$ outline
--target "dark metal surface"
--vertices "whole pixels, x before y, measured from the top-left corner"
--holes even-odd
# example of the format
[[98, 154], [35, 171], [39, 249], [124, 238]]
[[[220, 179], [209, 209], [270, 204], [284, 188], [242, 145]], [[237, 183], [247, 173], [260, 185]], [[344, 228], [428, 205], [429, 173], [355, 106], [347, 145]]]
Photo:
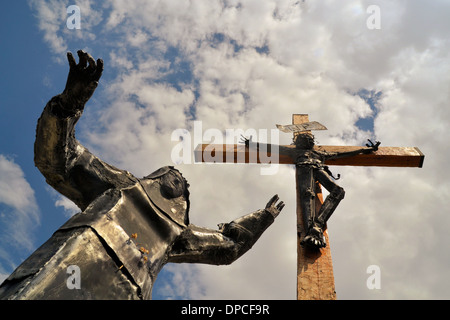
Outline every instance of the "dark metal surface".
[[[178, 170], [170, 166], [161, 168], [140, 180], [128, 172], [111, 166], [94, 156], [75, 139], [75, 124], [81, 116], [85, 104], [93, 94], [103, 69], [103, 63], [100, 59], [96, 61], [84, 51], [79, 51], [79, 63], [68, 53], [70, 72], [64, 93], [49, 100], [38, 122], [35, 146], [35, 163], [50, 185], [77, 204], [81, 211], [69, 220], [11, 274], [0, 286], [0, 299], [150, 299], [153, 285], [160, 270], [167, 262], [182, 263], [230, 264], [251, 248], [261, 235], [273, 222], [284, 206], [275, 195], [263, 208], [226, 224], [222, 224], [218, 230], [202, 228], [189, 223], [189, 185]], [[78, 269], [80, 278], [76, 289], [68, 283], [71, 276], [68, 272], [74, 265]]]
[[[315, 250], [327, 246], [323, 233], [326, 223], [344, 197], [345, 193], [344, 189], [335, 183], [333, 179], [337, 180], [332, 175], [325, 163], [327, 160], [350, 157], [360, 154], [366, 154], [371, 153], [377, 150], [380, 143], [377, 141], [374, 145], [370, 140], [366, 148], [361, 148], [347, 152], [327, 152], [316, 149], [313, 135], [309, 133], [298, 133], [294, 139], [294, 144], [295, 148], [284, 146], [278, 146], [279, 153], [291, 157], [294, 161], [297, 168], [297, 181], [301, 199], [300, 205], [302, 209], [304, 225], [306, 226], [306, 235], [303, 240], [302, 244]], [[315, 189], [315, 182], [318, 181], [324, 188], [330, 192], [324, 201], [319, 212], [316, 212], [314, 201], [316, 196]], [[259, 149], [261, 146], [267, 150], [274, 147], [261, 143], [257, 143], [245, 138], [241, 142], [245, 144], [246, 148], [252, 148]]]

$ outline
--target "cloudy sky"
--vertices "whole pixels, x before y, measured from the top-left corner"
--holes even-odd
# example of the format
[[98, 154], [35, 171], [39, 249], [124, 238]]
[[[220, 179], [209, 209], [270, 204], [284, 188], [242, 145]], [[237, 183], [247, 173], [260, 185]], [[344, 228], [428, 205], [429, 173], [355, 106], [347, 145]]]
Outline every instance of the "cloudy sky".
[[[328, 223], [338, 299], [450, 299], [449, 199], [450, 175], [446, 161], [450, 155], [448, 144], [450, 65], [450, 2], [444, 0], [358, 1], [223, 0], [105, 1], [30, 0], [9, 2], [0, 11], [1, 50], [0, 107], [0, 282], [78, 209], [49, 187], [32, 162], [36, 122], [47, 101], [63, 90], [68, 71], [65, 52], [83, 49], [105, 62], [105, 69], [98, 88], [77, 127], [77, 139], [103, 160], [142, 177], [163, 166], [173, 164], [172, 150], [179, 143], [172, 140], [172, 133], [180, 128], [194, 135], [194, 121], [201, 121], [201, 133], [214, 128], [225, 134], [227, 129], [275, 130], [275, 124], [289, 124], [293, 113], [308, 113], [310, 118], [326, 125], [329, 130], [316, 133], [318, 144], [363, 145], [368, 137], [380, 140], [383, 146], [417, 146], [426, 155], [423, 169], [333, 167], [332, 172], [341, 174], [340, 184], [346, 191], [346, 196]], [[154, 299], [296, 299], [295, 179], [293, 166], [281, 166], [276, 174], [262, 175], [259, 165], [205, 165], [188, 162], [176, 164], [191, 184], [191, 223], [212, 228], [263, 207], [275, 192], [286, 204], [281, 215], [249, 252], [230, 266], [167, 265], [157, 280], [153, 293]], [[367, 267], [377, 265], [381, 273], [381, 288], [369, 290]], [[67, 25], [69, 4], [80, 7], [80, 29], [70, 29]], [[290, 144], [290, 134], [279, 133], [279, 143]]]

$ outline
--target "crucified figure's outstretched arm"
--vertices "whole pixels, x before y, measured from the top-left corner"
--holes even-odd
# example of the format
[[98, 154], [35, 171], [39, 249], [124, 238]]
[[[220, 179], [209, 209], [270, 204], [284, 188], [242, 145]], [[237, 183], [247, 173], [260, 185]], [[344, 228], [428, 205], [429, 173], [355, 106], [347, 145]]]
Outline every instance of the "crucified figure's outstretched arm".
[[293, 147], [286, 146], [273, 144], [269, 144], [260, 142], [254, 142], [252, 139], [252, 135], [248, 138], [242, 135], [241, 134], [241, 139], [239, 142], [245, 145], [246, 148], [258, 151], [266, 152], [270, 153], [274, 153], [274, 152], [280, 155], [286, 155], [292, 157], [295, 155], [295, 148]]
[[[286, 146], [278, 145], [268, 144], [257, 142], [252, 141], [252, 136], [249, 138], [242, 136], [240, 142], [244, 144], [248, 148], [258, 150], [262, 149], [266, 151], [270, 151], [275, 146], [279, 153], [279, 154], [294, 156], [297, 152], [295, 148]], [[369, 138], [368, 141], [369, 143], [366, 144], [366, 148], [363, 148], [351, 151], [345, 152], [338, 152], [328, 153], [318, 152], [324, 156], [324, 159], [333, 159], [349, 157], [354, 156], [360, 154], [367, 154], [378, 150], [378, 146], [381, 144], [378, 140], [374, 144]]]
[[47, 104], [38, 122], [36, 131], [35, 152], [35, 164], [44, 176], [49, 184], [62, 194], [72, 200], [80, 209], [84, 210], [94, 198], [113, 186], [129, 184], [134, 178], [128, 172], [115, 168], [100, 160], [83, 147], [75, 137], [75, 125], [80, 118], [86, 103], [94, 93], [103, 70], [103, 62], [100, 58], [96, 61], [86, 52], [78, 50], [79, 61], [77, 65], [70, 51], [67, 55], [70, 69], [64, 92], [52, 98]]
[[345, 152], [328, 153], [326, 156], [326, 159], [333, 159], [349, 157], [354, 156], [361, 154], [368, 154], [378, 150], [378, 148], [381, 143], [382, 142], [376, 141], [375, 144], [369, 139], [368, 140], [369, 143], [366, 144], [366, 148], [363, 148], [351, 151]]

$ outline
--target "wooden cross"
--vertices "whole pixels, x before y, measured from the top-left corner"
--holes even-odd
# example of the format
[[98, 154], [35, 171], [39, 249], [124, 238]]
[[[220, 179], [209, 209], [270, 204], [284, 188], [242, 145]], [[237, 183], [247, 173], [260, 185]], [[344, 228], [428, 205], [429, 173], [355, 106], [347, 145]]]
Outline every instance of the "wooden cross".
[[[324, 235], [326, 242], [326, 247], [319, 250], [312, 250], [300, 244], [306, 234], [301, 209], [301, 197], [298, 187], [298, 177], [296, 173], [297, 199], [297, 258], [297, 300], [335, 300], [336, 296], [332, 263], [328, 232], [324, 229]], [[327, 165], [374, 166], [391, 167], [422, 167], [424, 159], [422, 152], [417, 147], [379, 147], [377, 151], [369, 154], [361, 154], [345, 158], [331, 159], [324, 163]], [[196, 162], [237, 163], [267, 163], [268, 159], [274, 160], [269, 149], [264, 156], [256, 150], [247, 148], [243, 145], [228, 145], [200, 144], [194, 151]], [[315, 146], [315, 149], [328, 152], [348, 152], [362, 148], [351, 146]], [[316, 182], [316, 195], [315, 200], [316, 212], [318, 212], [323, 202], [323, 198], [320, 184]], [[292, 124], [296, 125], [308, 122], [308, 115], [302, 114], [293, 114]], [[281, 153], [277, 158], [279, 164], [295, 164], [294, 159]], [[290, 149], [296, 146], [282, 146]]]

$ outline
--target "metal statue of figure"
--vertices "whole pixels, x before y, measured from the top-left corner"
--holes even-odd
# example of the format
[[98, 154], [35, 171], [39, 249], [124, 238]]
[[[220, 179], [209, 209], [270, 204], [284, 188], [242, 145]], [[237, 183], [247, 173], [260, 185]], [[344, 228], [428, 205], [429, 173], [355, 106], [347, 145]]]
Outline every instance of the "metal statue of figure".
[[[323, 232], [326, 223], [344, 197], [345, 193], [344, 189], [338, 185], [333, 180], [339, 179], [339, 175], [335, 178], [325, 164], [325, 160], [354, 156], [360, 154], [370, 153], [377, 150], [381, 142], [376, 141], [374, 144], [370, 139], [364, 148], [347, 152], [328, 152], [315, 148], [314, 136], [309, 132], [304, 132], [311, 130], [326, 130], [326, 127], [316, 122], [312, 122], [299, 125], [276, 126], [283, 132], [296, 132], [293, 143], [296, 148], [290, 148], [287, 146], [277, 146], [280, 154], [288, 155], [293, 159], [297, 169], [298, 190], [301, 198], [300, 202], [306, 234], [301, 244], [313, 249], [319, 249], [325, 247], [326, 243]], [[315, 209], [315, 184], [317, 180], [324, 188], [330, 192], [324, 201], [318, 213]], [[243, 137], [241, 142], [245, 144], [247, 148], [253, 148], [259, 150], [262, 145], [265, 150], [276, 150], [272, 145], [254, 142], [249, 138]]]
[[75, 126], [82, 114], [85, 105], [96, 89], [103, 70], [103, 61], [99, 58], [96, 62], [89, 54], [80, 50], [78, 65], [71, 53], [67, 53], [70, 69], [64, 92], [52, 98], [47, 104], [38, 122], [36, 133], [35, 152], [35, 164], [52, 187], [76, 203], [81, 210], [56, 231], [52, 236], [14, 271], [0, 286], [0, 299], [151, 299], [152, 288], [158, 274], [166, 263], [201, 263], [217, 265], [230, 264], [248, 251], [279, 214], [285, 204], [276, 195], [270, 199], [265, 208], [241, 217], [229, 223], [219, 225], [219, 230], [203, 228], [189, 223], [189, 184], [179, 171], [170, 166], [164, 167], [141, 179], [106, 163], [95, 156], [75, 139]]

